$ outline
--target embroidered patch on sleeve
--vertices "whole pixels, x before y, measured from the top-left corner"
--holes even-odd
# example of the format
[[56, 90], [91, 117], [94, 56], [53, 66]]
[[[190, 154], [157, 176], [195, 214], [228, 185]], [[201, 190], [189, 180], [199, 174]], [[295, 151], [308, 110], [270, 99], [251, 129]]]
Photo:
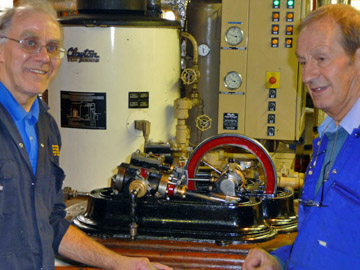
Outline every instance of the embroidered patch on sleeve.
[[59, 157], [60, 155], [60, 149], [58, 145], [52, 145], [52, 150], [53, 156], [55, 156]]

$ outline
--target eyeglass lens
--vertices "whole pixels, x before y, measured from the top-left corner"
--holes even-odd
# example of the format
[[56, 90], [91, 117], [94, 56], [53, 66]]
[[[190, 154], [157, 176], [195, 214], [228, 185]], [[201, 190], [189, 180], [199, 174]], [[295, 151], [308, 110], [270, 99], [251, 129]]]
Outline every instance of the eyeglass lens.
[[20, 40], [20, 44], [23, 50], [29, 53], [35, 54], [40, 52], [43, 46], [44, 47], [46, 48], [48, 54], [53, 58], [61, 59], [64, 55], [64, 49], [60, 48], [57, 44], [53, 43], [50, 43], [44, 46], [40, 44], [36, 39], [32, 38], [27, 38], [29, 39]]

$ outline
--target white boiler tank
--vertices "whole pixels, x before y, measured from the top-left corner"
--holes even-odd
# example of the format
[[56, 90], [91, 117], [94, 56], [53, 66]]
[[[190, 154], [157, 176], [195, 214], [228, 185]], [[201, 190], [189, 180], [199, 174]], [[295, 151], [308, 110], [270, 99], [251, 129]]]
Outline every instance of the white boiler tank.
[[150, 141], [167, 141], [175, 137], [175, 121], [173, 117], [173, 103], [180, 95], [179, 87], [180, 59], [179, 28], [177, 24], [156, 18], [127, 17], [111, 14], [104, 16], [96, 15], [75, 17], [62, 20], [64, 31], [64, 47], [67, 53], [62, 61], [58, 75], [49, 88], [48, 96], [50, 111], [59, 125], [62, 138], [62, 147], [60, 155], [61, 167], [65, 170], [66, 177], [64, 185], [80, 191], [87, 191], [109, 185], [111, 176], [117, 172], [117, 166], [122, 162], [128, 162], [130, 154], [144, 146], [144, 140], [142, 132], [135, 129], [134, 120], [146, 120], [151, 122]]

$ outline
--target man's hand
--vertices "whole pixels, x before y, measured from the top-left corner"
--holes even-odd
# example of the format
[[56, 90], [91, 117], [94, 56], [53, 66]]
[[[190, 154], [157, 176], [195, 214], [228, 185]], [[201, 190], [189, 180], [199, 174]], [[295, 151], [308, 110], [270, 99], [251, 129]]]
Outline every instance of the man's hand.
[[242, 270], [255, 270], [253, 269], [262, 270], [281, 270], [281, 267], [279, 263], [276, 259], [263, 249], [255, 248], [256, 249], [251, 249], [248, 254], [242, 267]]
[[151, 263], [148, 258], [142, 257], [133, 257], [123, 256], [105, 247], [88, 236], [73, 225], [71, 225], [61, 241], [59, 248], [59, 253], [64, 257], [89, 265], [108, 270], [170, 270], [173, 269], [159, 263]]
[[118, 270], [168, 270], [172, 270], [172, 268], [162, 264], [158, 263], [152, 263], [146, 258], [137, 258], [133, 257], [119, 256], [119, 258], [118, 265], [111, 269]]

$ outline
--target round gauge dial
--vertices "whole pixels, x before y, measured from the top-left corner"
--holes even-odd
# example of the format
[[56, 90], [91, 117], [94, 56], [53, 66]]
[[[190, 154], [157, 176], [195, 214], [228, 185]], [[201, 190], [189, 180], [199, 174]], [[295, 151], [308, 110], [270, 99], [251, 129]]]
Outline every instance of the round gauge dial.
[[209, 54], [210, 50], [209, 46], [206, 44], [200, 44], [198, 47], [198, 52], [200, 56], [205, 56]]
[[231, 90], [233, 90], [237, 89], [241, 86], [242, 82], [242, 78], [240, 74], [234, 71], [230, 71], [232, 72], [229, 72], [225, 75], [224, 80], [225, 87]]
[[225, 41], [229, 44], [235, 46], [241, 43], [243, 39], [243, 32], [240, 28], [236, 26], [232, 26], [226, 31], [225, 36]]

